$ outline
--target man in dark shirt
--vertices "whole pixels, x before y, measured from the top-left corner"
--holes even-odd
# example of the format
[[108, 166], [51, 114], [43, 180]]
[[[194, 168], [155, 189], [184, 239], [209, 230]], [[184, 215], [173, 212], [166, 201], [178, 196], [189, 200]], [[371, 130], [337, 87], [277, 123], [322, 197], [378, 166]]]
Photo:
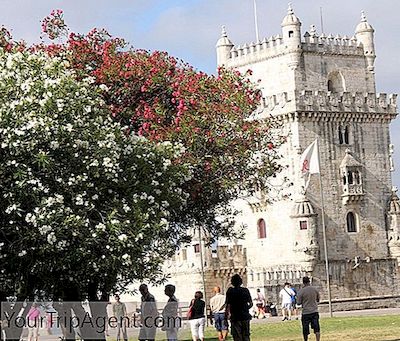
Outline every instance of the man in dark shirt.
[[233, 337], [234, 341], [250, 341], [250, 323], [251, 317], [249, 310], [253, 305], [253, 304], [249, 290], [246, 288], [241, 287], [243, 281], [239, 274], [235, 274], [231, 279], [231, 283], [233, 287], [229, 288], [226, 294], [226, 313], [227, 317], [231, 322], [231, 333]]
[[318, 304], [320, 300], [320, 296], [318, 290], [314, 287], [310, 285], [310, 278], [306, 276], [307, 277], [303, 277], [303, 282], [304, 286], [299, 292], [297, 298], [297, 304], [302, 305], [302, 321], [303, 333], [304, 341], [307, 341], [310, 333], [310, 324], [314, 332], [316, 337], [316, 341], [320, 341], [320, 329], [318, 308]]
[[139, 336], [139, 341], [154, 341], [156, 332], [156, 325], [155, 323], [158, 316], [158, 312], [156, 302], [154, 296], [150, 293], [146, 284], [140, 284], [139, 290], [142, 296], [141, 299], [141, 321], [142, 325], [140, 329]]

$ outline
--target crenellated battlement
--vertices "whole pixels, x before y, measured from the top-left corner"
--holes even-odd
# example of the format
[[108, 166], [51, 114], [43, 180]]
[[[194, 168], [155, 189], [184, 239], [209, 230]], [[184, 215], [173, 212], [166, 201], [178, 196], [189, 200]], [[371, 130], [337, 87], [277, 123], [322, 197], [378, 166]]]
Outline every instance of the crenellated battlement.
[[262, 99], [262, 107], [264, 110], [264, 115], [270, 115], [278, 116], [281, 114], [291, 112], [318, 112], [363, 113], [369, 113], [378, 115], [389, 114], [391, 119], [395, 117], [397, 110], [397, 94], [374, 93], [350, 92], [344, 92], [340, 93], [327, 91], [305, 91], [284, 92], [276, 95], [267, 96]]
[[[263, 60], [276, 57], [284, 54], [293, 52], [293, 50], [288, 50], [282, 37], [278, 34], [269, 38], [265, 38], [257, 43], [253, 42], [248, 44], [233, 46], [230, 51], [230, 55], [226, 63], [230, 66], [238, 66]], [[301, 44], [301, 51], [306, 52], [325, 54], [364, 56], [364, 51], [362, 43], [357, 40], [354, 36], [350, 38], [346, 36], [341, 37], [339, 34], [335, 36], [331, 35], [325, 36], [323, 33], [320, 37], [316, 35], [312, 36], [307, 32]]]
[[354, 36], [350, 38], [347, 36], [334, 35], [330, 34], [327, 37], [324, 33], [319, 36], [316, 33], [312, 35], [307, 32], [304, 36], [304, 42], [302, 42], [302, 50], [306, 52], [310, 52], [328, 54], [348, 55], [363, 56], [364, 54], [363, 44]]

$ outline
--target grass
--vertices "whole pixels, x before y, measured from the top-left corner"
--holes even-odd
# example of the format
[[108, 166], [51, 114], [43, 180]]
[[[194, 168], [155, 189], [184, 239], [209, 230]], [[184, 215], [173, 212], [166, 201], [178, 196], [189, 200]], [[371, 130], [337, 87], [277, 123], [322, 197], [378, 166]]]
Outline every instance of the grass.
[[[346, 317], [322, 318], [320, 322], [321, 326], [321, 340], [326, 341], [400, 341], [400, 316], [394, 315], [386, 316]], [[278, 323], [272, 323], [264, 320], [263, 322], [252, 323], [251, 328], [251, 340], [286, 341], [302, 341], [301, 329], [301, 325], [300, 321], [289, 321]], [[218, 339], [213, 328], [209, 327], [206, 331], [206, 341], [217, 341]], [[180, 340], [191, 340], [190, 331], [184, 330], [181, 335]], [[315, 340], [314, 334], [310, 334], [309, 340]], [[159, 333], [158, 337], [164, 337]], [[231, 336], [228, 340], [232, 340]]]

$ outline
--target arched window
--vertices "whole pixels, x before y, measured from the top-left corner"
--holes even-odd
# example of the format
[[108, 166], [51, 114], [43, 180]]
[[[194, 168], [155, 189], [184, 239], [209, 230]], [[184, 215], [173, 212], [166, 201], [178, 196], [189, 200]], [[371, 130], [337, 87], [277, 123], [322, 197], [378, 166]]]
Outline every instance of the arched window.
[[347, 223], [347, 232], [357, 232], [356, 219], [355, 214], [353, 212], [349, 212], [347, 215], [346, 219]]
[[260, 220], [259, 218], [257, 225], [258, 237], [259, 239], [263, 239], [266, 238], [266, 227], [265, 220], [261, 218]]
[[344, 142], [345, 144], [349, 144], [349, 130], [348, 126], [346, 126], [344, 132]]
[[328, 88], [328, 91], [332, 91], [331, 92], [333, 91], [333, 87], [331, 79], [330, 81], [329, 79], [327, 84]]
[[339, 126], [338, 131], [339, 140], [339, 144], [342, 145], [344, 143], [343, 139], [342, 128], [343, 127]]
[[348, 184], [353, 184], [353, 175], [352, 171], [348, 171], [347, 178], [348, 176]]
[[335, 92], [342, 92], [346, 91], [345, 81], [343, 76], [341, 72], [337, 71], [336, 71], [329, 73], [327, 83], [328, 91]]
[[339, 125], [338, 130], [339, 144], [341, 145], [345, 144], [348, 145], [349, 143], [349, 138], [350, 130], [348, 125], [344, 126]]

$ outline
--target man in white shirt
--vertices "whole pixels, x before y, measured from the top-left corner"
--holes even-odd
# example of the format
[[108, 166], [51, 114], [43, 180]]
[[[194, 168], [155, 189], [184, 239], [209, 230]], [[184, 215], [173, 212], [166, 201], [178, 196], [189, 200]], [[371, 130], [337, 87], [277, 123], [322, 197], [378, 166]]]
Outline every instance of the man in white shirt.
[[214, 325], [218, 333], [218, 337], [219, 341], [223, 341], [226, 339], [228, 332], [228, 323], [226, 319], [225, 312], [226, 299], [225, 295], [221, 294], [221, 290], [220, 287], [214, 287], [213, 290], [215, 294], [210, 300], [210, 305], [211, 311], [213, 315], [214, 321]]
[[[281, 299], [282, 307], [282, 313], [283, 317], [282, 321], [289, 320], [291, 320], [292, 302], [294, 296], [296, 295], [294, 291], [290, 288], [290, 284], [286, 282], [284, 285], [284, 288], [280, 291], [279, 295]], [[286, 314], [287, 311], [287, 316]]]

